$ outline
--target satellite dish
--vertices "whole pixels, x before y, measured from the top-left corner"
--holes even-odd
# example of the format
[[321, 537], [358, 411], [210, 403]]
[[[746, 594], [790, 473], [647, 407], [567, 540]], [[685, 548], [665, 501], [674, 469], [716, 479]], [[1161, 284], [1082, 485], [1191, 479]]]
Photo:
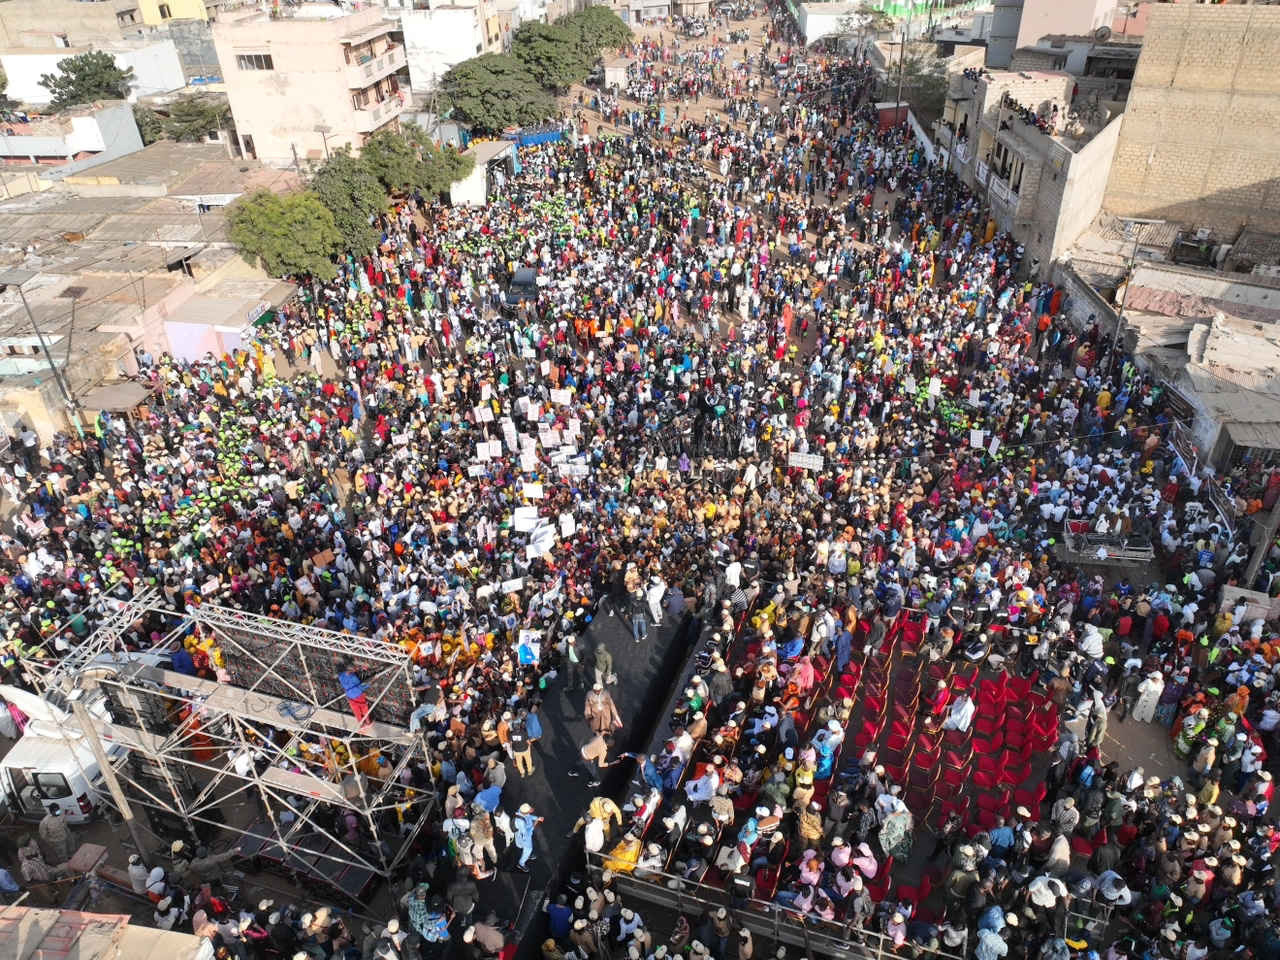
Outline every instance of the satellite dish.
[[1093, 36], [1100, 42], [1104, 42], [1110, 39], [1113, 32], [1111, 27], [1104, 25], [1095, 30]]

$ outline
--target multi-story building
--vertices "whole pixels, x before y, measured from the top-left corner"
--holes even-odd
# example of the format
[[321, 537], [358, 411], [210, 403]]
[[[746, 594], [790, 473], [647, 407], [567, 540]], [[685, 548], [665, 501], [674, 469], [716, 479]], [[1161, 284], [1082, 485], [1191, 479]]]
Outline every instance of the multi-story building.
[[228, 0], [137, 0], [137, 5], [143, 22], [149, 26], [158, 26], [173, 20], [193, 20], [216, 21], [219, 8], [225, 5]]
[[999, 228], [1013, 233], [1026, 246], [1026, 262], [1039, 261], [1046, 269], [1090, 224], [1098, 214], [1121, 127], [1123, 104], [1094, 96], [1075, 96], [1077, 79], [1064, 71], [998, 72], [970, 71], [952, 78], [946, 110], [937, 127], [936, 141], [947, 163], [990, 204]]
[[1117, 8], [1116, 0], [995, 0], [993, 18], [987, 42], [987, 67], [997, 69], [1008, 69], [1014, 52], [1017, 48], [1032, 45], [1042, 37], [1050, 34], [1069, 35], [1091, 34], [1103, 26], [1110, 28]]
[[1105, 211], [1116, 216], [1167, 220], [1188, 232], [1205, 231], [1229, 243], [1244, 226], [1280, 234], [1280, 73], [1275, 62], [1280, 45], [1280, 7], [1257, 5], [1154, 4], [1151, 8], [1104, 204]]
[[264, 14], [231, 22], [227, 18], [213, 24], [213, 34], [234, 119], [244, 155], [278, 166], [293, 165], [308, 159], [321, 159], [331, 150], [349, 145], [358, 151], [372, 133], [386, 126], [396, 126], [409, 99], [400, 82], [408, 75], [404, 48], [390, 38], [397, 24], [383, 18], [382, 8], [372, 7], [347, 15], [334, 16], [334, 6], [309, 4], [291, 8], [295, 15], [282, 19]]

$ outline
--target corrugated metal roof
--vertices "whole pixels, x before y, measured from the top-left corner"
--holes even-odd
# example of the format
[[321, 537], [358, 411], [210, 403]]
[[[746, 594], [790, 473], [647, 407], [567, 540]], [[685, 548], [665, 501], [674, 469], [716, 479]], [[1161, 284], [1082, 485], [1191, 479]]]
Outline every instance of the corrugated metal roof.
[[1240, 446], [1272, 450], [1280, 450], [1280, 424], [1228, 423], [1226, 427], [1228, 433], [1233, 442]]
[[169, 322], [235, 326], [242, 327], [248, 322], [245, 315], [248, 310], [259, 302], [260, 298], [243, 299], [239, 298], [221, 298], [205, 296], [195, 296], [171, 313], [165, 320]]

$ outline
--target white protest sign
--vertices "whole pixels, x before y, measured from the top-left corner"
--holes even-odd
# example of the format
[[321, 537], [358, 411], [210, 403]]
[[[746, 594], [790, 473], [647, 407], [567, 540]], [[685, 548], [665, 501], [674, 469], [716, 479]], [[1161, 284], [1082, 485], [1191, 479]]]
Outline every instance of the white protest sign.
[[789, 456], [788, 464], [790, 467], [814, 470], [822, 470], [824, 463], [823, 455], [797, 453], [793, 452]]
[[570, 513], [562, 513], [559, 518], [560, 530], [561, 536], [565, 538], [571, 537], [575, 533], [577, 528], [575, 519]]
[[930, 379], [928, 390], [930, 396], [936, 397], [940, 396], [942, 389], [941, 379], [935, 376]]
[[564, 389], [554, 389], [550, 391], [550, 399], [552, 403], [563, 405], [567, 405], [571, 403], [572, 395], [570, 390]]
[[501, 585], [501, 589], [504, 594], [517, 592], [523, 588], [523, 578], [515, 578], [515, 579], [503, 581]]
[[543, 485], [539, 482], [524, 482], [522, 492], [524, 496], [530, 499], [540, 499], [544, 498]]
[[972, 447], [979, 448], [983, 446], [985, 431], [983, 430], [970, 430], [970, 443]]
[[990, 454], [993, 455], [997, 454], [1000, 448], [1000, 439], [997, 437], [993, 437], [990, 444], [989, 449]]

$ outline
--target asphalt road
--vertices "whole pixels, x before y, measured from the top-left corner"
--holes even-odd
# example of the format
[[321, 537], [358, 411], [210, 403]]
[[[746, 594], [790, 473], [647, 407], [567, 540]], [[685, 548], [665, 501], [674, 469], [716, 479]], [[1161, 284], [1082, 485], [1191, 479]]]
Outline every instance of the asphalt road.
[[[600, 787], [589, 790], [586, 777], [569, 778], [580, 745], [591, 735], [582, 713], [586, 692], [566, 690], [567, 676], [561, 673], [551, 685], [540, 713], [545, 735], [533, 748], [535, 774], [522, 780], [509, 761], [507, 785], [503, 792], [503, 807], [512, 814], [526, 802], [545, 820], [535, 832], [535, 857], [527, 875], [513, 868], [500, 869], [492, 880], [479, 883], [481, 899], [474, 916], [481, 920], [490, 909], [501, 919], [515, 921], [522, 941], [519, 956], [537, 957], [547, 929], [541, 907], [545, 894], [558, 892], [562, 882], [583, 865], [581, 839], [567, 836], [594, 796], [605, 792], [621, 804], [635, 771], [634, 761], [626, 760], [611, 769]], [[610, 753], [647, 751], [674, 681], [679, 677], [688, 652], [686, 623], [697, 629], [688, 614], [678, 622], [667, 616], [662, 627], [650, 627], [647, 640], [635, 644], [625, 619], [598, 616], [586, 634], [588, 650], [603, 641], [613, 656], [618, 683], [607, 686], [625, 726], [615, 733], [615, 746]]]

